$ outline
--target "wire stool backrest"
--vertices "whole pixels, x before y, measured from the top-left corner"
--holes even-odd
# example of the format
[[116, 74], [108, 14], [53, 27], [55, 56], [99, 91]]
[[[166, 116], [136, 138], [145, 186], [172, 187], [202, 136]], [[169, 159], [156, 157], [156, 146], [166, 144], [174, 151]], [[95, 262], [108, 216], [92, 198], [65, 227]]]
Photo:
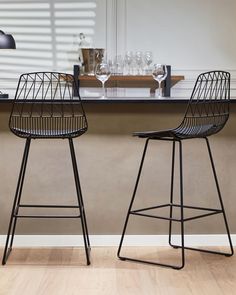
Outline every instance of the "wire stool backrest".
[[223, 71], [210, 71], [199, 75], [194, 86], [188, 106], [183, 120], [179, 127], [175, 129], [177, 136], [182, 137], [204, 137], [209, 136], [218, 132], [223, 128], [229, 117], [230, 91], [230, 73]]
[[32, 73], [27, 73], [20, 76], [11, 113], [9, 122], [9, 126], [12, 132], [21, 137], [76, 137], [83, 133], [87, 130], [87, 119], [80, 98], [78, 88], [73, 76], [69, 74], [56, 72], [34, 72]]

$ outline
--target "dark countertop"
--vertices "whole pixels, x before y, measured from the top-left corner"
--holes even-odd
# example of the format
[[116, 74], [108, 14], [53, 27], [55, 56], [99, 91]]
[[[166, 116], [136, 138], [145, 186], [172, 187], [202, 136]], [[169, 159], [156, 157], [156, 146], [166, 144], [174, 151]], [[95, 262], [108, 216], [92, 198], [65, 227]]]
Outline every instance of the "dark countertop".
[[[82, 102], [87, 103], [105, 104], [120, 103], [133, 103], [148, 104], [159, 103], [163, 104], [182, 103], [186, 103], [190, 100], [189, 99], [183, 98], [176, 98], [168, 97], [160, 99], [158, 98], [145, 98], [129, 97], [121, 98], [123, 97], [109, 98], [86, 97], [82, 97]], [[9, 98], [7, 99], [0, 99], [0, 103], [12, 103], [14, 99]], [[236, 99], [231, 99], [231, 103], [236, 103]], [[61, 102], [61, 100], [53, 100], [56, 102]], [[63, 102], [70, 102], [70, 100], [66, 100]]]

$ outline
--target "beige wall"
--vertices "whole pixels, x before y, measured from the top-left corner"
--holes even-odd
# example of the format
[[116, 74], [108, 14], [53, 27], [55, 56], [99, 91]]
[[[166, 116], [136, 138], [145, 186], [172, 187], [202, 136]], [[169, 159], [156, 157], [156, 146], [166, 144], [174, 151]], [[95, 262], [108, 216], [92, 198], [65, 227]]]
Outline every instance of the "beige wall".
[[[81, 180], [89, 227], [91, 234], [120, 234], [124, 219], [131, 196], [143, 148], [144, 140], [131, 137], [132, 131], [161, 129], [175, 126], [180, 119], [185, 109], [185, 104], [124, 104], [85, 104], [89, 122], [89, 132], [80, 138], [75, 139], [76, 152], [81, 176]], [[75, 202], [75, 192], [68, 144], [66, 140], [37, 140], [32, 142], [26, 179], [23, 195], [23, 199], [29, 202], [67, 204]], [[24, 145], [24, 141], [10, 133], [7, 126], [10, 106], [1, 103], [0, 121], [0, 234], [6, 234], [7, 227]], [[213, 183], [205, 144], [200, 140], [184, 141], [184, 163], [185, 199], [187, 204], [217, 206], [216, 191]], [[236, 122], [236, 105], [233, 104], [231, 117], [225, 129], [219, 134], [211, 139], [212, 147], [226, 209], [228, 215], [231, 231], [236, 234], [236, 222], [235, 218], [236, 206], [235, 198], [236, 186], [235, 178], [236, 172], [236, 134], [235, 130]], [[147, 206], [169, 201], [171, 145], [165, 142], [152, 142], [148, 153], [138, 194], [137, 205]], [[24, 220], [19, 222], [17, 234], [71, 234], [80, 232], [80, 225], [79, 220]], [[130, 223], [130, 233], [151, 234], [167, 233], [167, 222], [157, 220], [149, 220], [139, 217], [134, 217]], [[212, 217], [187, 223], [186, 228], [188, 233], [224, 233], [221, 215]], [[178, 186], [175, 193], [178, 197]]]

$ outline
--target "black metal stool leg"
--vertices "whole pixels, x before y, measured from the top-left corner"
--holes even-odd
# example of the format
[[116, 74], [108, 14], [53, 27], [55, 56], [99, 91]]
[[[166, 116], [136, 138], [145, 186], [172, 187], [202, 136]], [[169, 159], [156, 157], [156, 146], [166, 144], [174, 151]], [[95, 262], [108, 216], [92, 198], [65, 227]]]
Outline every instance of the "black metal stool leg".
[[120, 254], [124, 238], [124, 237], [126, 230], [130, 214], [131, 208], [132, 210], [132, 205], [133, 205], [140, 178], [142, 170], [145, 157], [147, 149], [148, 143], [149, 143], [149, 139], [147, 139], [145, 143], [144, 149], [140, 165], [137, 178], [136, 181], [134, 191], [131, 200], [126, 217], [124, 226], [120, 242], [117, 254], [118, 258], [122, 259], [120, 260], [125, 260], [125, 257], [122, 257]]
[[[21, 167], [18, 179], [18, 181], [14, 200], [10, 219], [7, 236], [4, 252], [2, 262], [3, 265], [5, 265], [8, 257], [9, 256], [12, 249], [17, 220], [17, 216], [19, 208], [21, 197], [24, 180], [29, 151], [30, 147], [31, 140], [29, 137], [26, 141], [24, 151]], [[10, 246], [9, 245], [9, 239], [10, 241]], [[10, 240], [10, 236], [11, 236], [11, 240]]]
[[87, 265], [91, 264], [90, 263], [90, 261], [89, 252], [90, 248], [87, 224], [86, 219], [83, 203], [82, 198], [81, 188], [79, 178], [78, 170], [77, 166], [76, 159], [73, 142], [72, 138], [69, 138], [69, 142], [71, 155], [72, 162], [74, 175], [76, 188], [78, 201], [80, 211], [81, 219], [81, 223], [83, 235], [85, 251], [86, 255]]
[[[233, 255], [234, 253], [234, 251], [230, 235], [229, 227], [228, 225], [225, 211], [221, 194], [218, 181], [214, 163], [208, 138], [205, 137], [206, 142], [209, 155], [213, 173], [214, 178], [216, 185], [218, 195], [220, 203], [221, 209], [220, 211], [222, 212], [225, 224], [227, 234], [229, 242], [231, 252], [229, 253], [222, 252], [209, 250], [196, 248], [192, 247], [184, 247], [185, 249], [197, 251], [205, 253], [213, 254], [222, 255], [229, 257]], [[171, 245], [176, 248], [181, 248], [181, 246], [177, 245]]]
[[75, 160], [75, 168], [77, 172], [76, 175], [76, 179], [77, 185], [79, 189], [80, 194], [80, 198], [83, 210], [82, 212], [84, 221], [85, 229], [85, 231], [87, 243], [89, 250], [91, 250], [90, 243], [89, 235], [88, 230], [86, 214], [83, 200], [82, 191], [79, 178], [79, 175], [76, 162], [76, 157]]
[[[172, 203], [173, 205], [173, 196], [174, 182], [175, 166], [175, 141], [173, 141], [172, 154], [172, 160], [171, 177], [171, 181], [170, 198], [170, 219], [172, 218], [173, 208]], [[172, 227], [172, 220], [170, 220], [169, 223], [169, 245], [173, 247], [173, 245], [171, 243]]]
[[180, 222], [181, 230], [180, 228], [181, 236], [181, 246], [177, 245], [173, 245], [171, 242], [172, 222], [171, 217], [172, 219], [172, 212], [173, 196], [174, 175], [175, 159], [175, 141], [173, 142], [172, 159], [172, 165], [171, 180], [171, 184], [170, 205], [170, 212], [169, 233], [169, 243], [171, 247], [176, 248], [180, 248], [181, 250], [181, 264], [180, 266], [172, 267], [175, 269], [179, 269], [178, 270], [183, 268], [185, 264], [185, 251], [186, 247], [184, 245], [184, 212], [183, 193], [183, 171], [182, 150], [182, 143], [183, 142], [179, 141], [179, 158], [180, 178]]
[[227, 234], [231, 251], [232, 252], [224, 255], [228, 256], [232, 256], [234, 253], [234, 251], [230, 235], [229, 227], [228, 224], [225, 211], [223, 202], [222, 198], [218, 181], [216, 172], [215, 167], [211, 150], [210, 145], [208, 138], [205, 138], [207, 145], [208, 150], [211, 164], [214, 177], [214, 178], [216, 185], [217, 190], [220, 203], [225, 224]]
[[161, 263], [149, 261], [147, 260], [136, 259], [123, 256], [120, 255], [121, 250], [126, 230], [130, 214], [132, 214], [132, 207], [135, 197], [140, 177], [146, 152], [149, 139], [147, 139], [144, 149], [140, 166], [135, 186], [132, 198], [129, 207], [125, 222], [117, 255], [121, 260], [128, 260], [128, 261], [144, 263], [154, 265], [172, 268], [175, 269], [179, 269], [183, 268], [185, 263], [184, 252], [185, 248], [184, 247], [184, 222], [183, 201], [183, 188], [182, 157], [182, 144], [180, 140], [179, 142], [179, 149], [180, 171], [180, 210], [181, 216], [180, 220], [181, 226], [181, 249], [182, 261], [180, 266]]
[[79, 174], [77, 166], [76, 158], [74, 150], [73, 140], [71, 139], [68, 140], [72, 142], [69, 144], [72, 144], [73, 156], [74, 161], [73, 166], [75, 163], [75, 166], [74, 167], [76, 172], [75, 177], [76, 187], [78, 187], [79, 194], [81, 202], [83, 209], [82, 214], [83, 214], [85, 229], [86, 238], [87, 244], [90, 250], [90, 243], [87, 224], [86, 217], [86, 215], [84, 205], [82, 194], [82, 192], [79, 178]]
[[180, 269], [184, 267], [185, 263], [185, 254], [184, 237], [184, 212], [183, 195], [183, 169], [182, 152], [182, 143], [183, 142], [179, 141], [179, 156], [180, 174], [180, 207], [181, 231], [181, 247], [182, 263], [180, 267], [176, 267], [176, 269]]
[[186, 247], [184, 245], [184, 213], [183, 192], [183, 158], [182, 143], [183, 142], [179, 141], [179, 155], [180, 183], [180, 224], [181, 242], [181, 246], [177, 245], [173, 245], [171, 242], [172, 224], [172, 220], [170, 219], [174, 216], [172, 216], [172, 212], [173, 206], [172, 207], [173, 201], [174, 180], [175, 159], [175, 141], [173, 141], [172, 160], [171, 182], [170, 201], [170, 213], [169, 234], [169, 245], [174, 248], [180, 248], [181, 250], [181, 265], [172, 268], [177, 269], [181, 269], [184, 267], [185, 263], [185, 251]]
[[[82, 206], [83, 210], [82, 212], [84, 221], [85, 229], [86, 239], [89, 250], [91, 250], [90, 243], [89, 235], [88, 230], [86, 215], [85, 210], [82, 194], [82, 191], [80, 183], [79, 174], [77, 166], [75, 152], [74, 154], [74, 161], [76, 172], [76, 178], [75, 180], [77, 184], [76, 184], [79, 190], [79, 193]], [[74, 147], [73, 146], [73, 151], [74, 151]], [[72, 144], [73, 145], [73, 141]]]
[[[179, 141], [179, 158], [180, 178], [180, 222], [181, 230], [180, 228], [181, 236], [181, 246], [177, 245], [172, 245], [171, 240], [172, 220], [170, 220], [169, 227], [169, 244], [174, 248], [180, 248], [181, 250], [181, 264], [180, 266], [172, 267], [176, 269], [181, 269], [184, 267], [185, 263], [185, 251], [186, 247], [184, 245], [184, 213], [183, 192], [183, 171], [182, 150], [182, 143], [183, 142]], [[175, 142], [173, 142], [172, 166], [171, 183], [171, 191], [170, 204], [174, 203], [173, 202], [173, 192], [174, 176], [174, 172], [175, 152]], [[170, 218], [172, 218], [172, 206], [170, 206]]]
[[78, 171], [77, 167], [77, 163], [76, 165], [77, 175], [76, 179], [77, 177], [77, 183], [79, 190], [80, 194], [81, 202], [83, 209], [83, 213], [85, 228], [86, 237], [89, 250], [91, 248], [90, 246], [90, 242], [88, 230], [87, 221], [85, 210], [82, 194], [82, 191], [80, 183]]

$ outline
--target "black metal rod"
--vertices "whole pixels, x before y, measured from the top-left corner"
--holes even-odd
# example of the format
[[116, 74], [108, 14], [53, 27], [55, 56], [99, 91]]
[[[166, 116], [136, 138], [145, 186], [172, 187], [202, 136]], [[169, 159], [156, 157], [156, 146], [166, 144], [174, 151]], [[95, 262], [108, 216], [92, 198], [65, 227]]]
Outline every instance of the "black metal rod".
[[5, 263], [4, 264], [2, 263], [4, 266], [9, 257], [11, 253], [11, 250], [13, 249], [9, 248], [8, 248], [6, 252], [5, 259]]
[[67, 215], [54, 215], [56, 216], [48, 215], [14, 215], [14, 217], [21, 218], [43, 218], [47, 219], [52, 218], [79, 218], [82, 216], [78, 215], [73, 216]]
[[70, 205], [35, 205], [31, 204], [33, 205], [29, 204], [20, 204], [19, 207], [26, 208], [63, 208], [61, 209], [66, 208], [64, 209], [69, 208], [79, 208], [79, 206], [75, 205], [76, 206]]
[[185, 256], [184, 239], [184, 210], [183, 205], [184, 207], [183, 198], [183, 170], [182, 149], [182, 143], [183, 142], [179, 141], [179, 159], [180, 177], [180, 210], [181, 228], [181, 245], [182, 259], [182, 263], [179, 269], [183, 268], [185, 264]]
[[82, 206], [82, 215], [84, 220], [85, 230], [86, 237], [87, 243], [89, 249], [90, 251], [90, 243], [88, 230], [87, 221], [85, 210], [82, 194], [82, 191], [80, 183], [79, 174], [77, 164], [74, 148], [73, 142], [72, 139], [71, 139], [73, 147], [73, 151], [74, 157], [75, 168], [76, 174], [75, 173], [76, 178], [76, 182], [78, 187], [79, 194]]
[[220, 203], [222, 210], [224, 220], [227, 234], [229, 242], [231, 253], [228, 255], [232, 256], [234, 253], [234, 251], [231, 239], [230, 232], [227, 220], [226, 215], [222, 198], [218, 181], [215, 167], [214, 163], [210, 146], [208, 138], [207, 137], [205, 138], [209, 155], [212, 168], [213, 173], [216, 186]]
[[178, 266], [161, 263], [145, 260], [142, 260], [131, 258], [120, 256], [119, 257], [120, 259], [124, 261], [126, 260], [128, 261], [141, 263], [145, 264], [158, 266], [170, 268], [177, 270], [181, 269], [182, 267], [183, 266]]
[[[19, 188], [18, 194], [19, 194], [18, 198], [17, 205], [15, 212], [16, 213], [18, 213], [19, 209], [20, 202], [22, 193], [23, 185], [25, 176], [27, 161], [28, 161], [28, 157], [31, 141], [31, 139], [29, 138], [25, 141], [27, 142], [28, 140], [27, 147], [27, 152], [25, 161], [22, 173], [22, 177], [21, 182]], [[12, 248], [14, 237], [16, 225], [17, 220], [17, 216], [14, 221], [13, 229], [11, 238], [10, 247], [11, 248]]]
[[120, 253], [122, 246], [128, 222], [131, 210], [135, 199], [136, 193], [138, 186], [142, 170], [145, 157], [147, 149], [148, 143], [149, 143], [149, 139], [147, 139], [145, 143], [144, 150], [142, 156], [140, 165], [137, 178], [136, 181], [133, 193], [131, 200], [126, 217], [123, 229], [119, 246], [117, 254], [118, 258], [122, 258], [120, 256]]
[[[167, 207], [182, 207], [178, 204], [170, 203], [166, 204], [164, 204], [156, 206], [149, 207], [140, 209], [132, 210], [133, 213], [136, 213], [150, 210], [162, 208]], [[206, 211], [209, 211], [221, 213], [223, 211], [220, 209], [206, 208], [195, 206], [193, 206], [183, 205], [183, 208], [190, 209]]]
[[[172, 152], [172, 159], [171, 176], [171, 180], [170, 197], [170, 204], [174, 203], [173, 202], [173, 198], [174, 184], [175, 165], [175, 141], [173, 141]], [[172, 226], [172, 216], [173, 212], [172, 207], [174, 205], [171, 205], [170, 208], [170, 213], [169, 232], [169, 244], [171, 245]]]
[[90, 250], [90, 243], [88, 230], [87, 221], [84, 205], [82, 194], [82, 191], [80, 183], [79, 175], [76, 158], [74, 148], [73, 142], [72, 138], [68, 140], [71, 141], [73, 155], [74, 162], [72, 163], [74, 168], [73, 168], [75, 172], [74, 177], [75, 175], [75, 180], [76, 186], [78, 189], [78, 191], [80, 199], [82, 206], [81, 211], [82, 209], [82, 214], [84, 222], [85, 228], [86, 239], [89, 250]]
[[192, 217], [186, 218], [185, 217], [184, 221], [190, 221], [201, 218], [207, 217], [213, 215], [222, 213], [223, 212], [215, 211], [217, 212], [213, 212], [200, 215]]
[[89, 250], [88, 237], [88, 232], [86, 228], [86, 218], [84, 214], [84, 209], [83, 204], [81, 199], [82, 199], [81, 189], [79, 183], [79, 178], [76, 160], [73, 142], [72, 138], [69, 138], [69, 143], [71, 155], [73, 169], [75, 182], [76, 188], [77, 196], [79, 207], [81, 218], [81, 224], [83, 235], [84, 244], [87, 263], [88, 266], [90, 263]]
[[[206, 211], [218, 211], [219, 213], [223, 211], [220, 209], [208, 208], [204, 207], [192, 206], [184, 205], [183, 207], [189, 209], [203, 210]], [[170, 204], [171, 206], [176, 207], [181, 207], [179, 204]]]
[[164, 85], [163, 90], [163, 96], [166, 97], [170, 97], [171, 95], [171, 66], [169, 65], [167, 65], [167, 76], [165, 80], [164, 79], [163, 87]]
[[[165, 220], [177, 222], [181, 222], [182, 221], [181, 218], [179, 219], [171, 217], [167, 217], [156, 215], [146, 214], [134, 211], [131, 211], [130, 214], [138, 216], [148, 217], [153, 218]], [[206, 217], [213, 215], [222, 213], [222, 211], [216, 210], [218, 211], [203, 214], [187, 218], [184, 218], [184, 222]], [[172, 207], [171, 205], [170, 207]], [[184, 209], [184, 206], [183, 207]]]
[[[20, 201], [22, 190], [25, 174], [28, 157], [31, 140], [30, 138], [27, 138], [25, 145], [23, 157], [19, 175], [18, 180], [16, 191], [13, 203], [10, 220], [8, 230], [6, 242], [2, 261], [2, 264], [5, 265], [8, 257], [9, 257], [12, 248], [14, 237], [16, 227], [17, 217], [14, 217], [15, 213], [19, 211], [18, 210], [17, 208], [20, 202]], [[11, 235], [10, 247], [8, 248], [10, 236]]]
[[73, 83], [75, 83], [73, 91], [74, 97], [76, 97], [80, 94], [78, 92], [80, 88], [79, 78], [80, 72], [80, 66], [78, 65], [74, 65], [73, 70], [74, 80], [75, 82]]
[[[215, 251], [198, 248], [190, 247], [185, 246], [184, 249], [196, 251], [206, 253], [213, 254], [222, 255], [228, 257], [232, 256], [232, 255], [228, 253]], [[175, 248], [181, 248], [181, 246], [177, 245], [171, 245]]]
[[[173, 142], [177, 140], [178, 139], [172, 138], [166, 138], [156, 137], [152, 137], [154, 138], [149, 138], [150, 140], [167, 141]], [[141, 135], [140, 138], [142, 138]]]
[[170, 204], [164, 204], [162, 205], [149, 207], [141, 209], [133, 210], [132, 209], [133, 214], [135, 211], [135, 213], [154, 209], [162, 208], [170, 206]]
[[160, 216], [147, 214], [139, 213], [138, 213], [131, 211], [130, 214], [140, 216], [146, 217], [159, 219], [166, 220], [170, 221], [170, 220], [172, 221], [181, 222], [181, 219], [177, 219], [173, 218]]

